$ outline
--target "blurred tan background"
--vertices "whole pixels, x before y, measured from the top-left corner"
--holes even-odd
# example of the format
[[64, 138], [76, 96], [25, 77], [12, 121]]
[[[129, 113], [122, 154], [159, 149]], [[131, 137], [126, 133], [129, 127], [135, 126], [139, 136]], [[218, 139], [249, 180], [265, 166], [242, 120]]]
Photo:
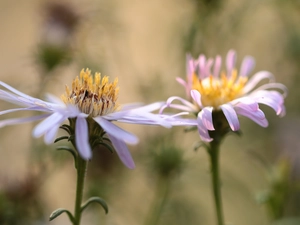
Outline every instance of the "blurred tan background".
[[[277, 81], [285, 84], [289, 89], [289, 95], [286, 100], [287, 116], [279, 119], [271, 109], [264, 107], [270, 125], [266, 130], [246, 119], [241, 119], [243, 136], [229, 135], [221, 149], [222, 190], [226, 225], [241, 225], [299, 224], [300, 209], [299, 170], [299, 130], [300, 120], [299, 116], [300, 36], [300, 2], [289, 0], [260, 1], [212, 0], [136, 0], [42, 1], [34, 0], [22, 1], [0, 0], [0, 80], [30, 95], [42, 98], [47, 92], [60, 96], [64, 91], [65, 84], [69, 85], [82, 68], [88, 68], [119, 79], [120, 92], [119, 103], [141, 102], [148, 103], [165, 100], [172, 95], [184, 96], [184, 91], [175, 80], [176, 76], [185, 77], [185, 56], [188, 51], [195, 57], [202, 53], [214, 58], [218, 53], [224, 58], [229, 49], [236, 49], [238, 56], [238, 68], [244, 56], [251, 55], [257, 60], [254, 72], [267, 70], [273, 73]], [[171, 180], [167, 198], [157, 224], [196, 224], [215, 225], [215, 214], [213, 209], [208, 157], [204, 149], [192, 150], [198, 139], [197, 133], [183, 133], [183, 128], [168, 130], [163, 128], [129, 125], [122, 125], [139, 136], [141, 142], [136, 146], [129, 146], [137, 165], [135, 170], [129, 170], [122, 165], [116, 155], [105, 151], [95, 152], [89, 167], [86, 189], [87, 194], [97, 194], [107, 201], [110, 211], [107, 216], [98, 205], [85, 212], [82, 224], [131, 225], [145, 224], [157, 193], [160, 176], [154, 165], [155, 158], [150, 151], [158, 151], [164, 145], [154, 144], [162, 142], [180, 149], [185, 163], [176, 175], [166, 178]], [[55, 145], [44, 146], [42, 140], [31, 140], [31, 130], [35, 124], [25, 124], [16, 126], [1, 128], [0, 133], [0, 223], [5, 225], [22, 224], [70, 224], [65, 214], [50, 222], [47, 218], [54, 209], [61, 207], [73, 210], [76, 178], [72, 160], [68, 154], [55, 151]], [[8, 109], [11, 105], [0, 101], [0, 110]], [[13, 116], [5, 114], [0, 120]]]

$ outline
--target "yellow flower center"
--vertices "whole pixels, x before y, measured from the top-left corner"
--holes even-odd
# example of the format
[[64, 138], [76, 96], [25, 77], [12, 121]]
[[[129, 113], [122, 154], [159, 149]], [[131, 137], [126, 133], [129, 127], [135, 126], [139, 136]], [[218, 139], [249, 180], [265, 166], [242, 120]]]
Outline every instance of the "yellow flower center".
[[101, 79], [100, 73], [96, 73], [92, 77], [90, 69], [80, 71], [80, 77], [77, 76], [72, 83], [72, 89], [71, 91], [67, 85], [65, 92], [61, 97], [64, 103], [69, 104], [76, 105], [81, 112], [88, 114], [93, 117], [101, 115], [105, 115], [109, 113], [113, 112], [117, 110], [119, 106], [116, 102], [117, 101], [119, 88], [117, 87], [118, 79], [116, 78], [113, 82], [109, 83], [109, 79], [106, 75]]
[[211, 75], [208, 77], [202, 80], [199, 79], [195, 73], [193, 77], [192, 89], [198, 90], [201, 95], [201, 101], [204, 107], [207, 106], [211, 106], [217, 109], [221, 105], [225, 103], [229, 102], [243, 95], [243, 89], [247, 81], [247, 77], [239, 77], [237, 80], [237, 71], [233, 70], [231, 77], [227, 77], [223, 71], [220, 78], [216, 78]]

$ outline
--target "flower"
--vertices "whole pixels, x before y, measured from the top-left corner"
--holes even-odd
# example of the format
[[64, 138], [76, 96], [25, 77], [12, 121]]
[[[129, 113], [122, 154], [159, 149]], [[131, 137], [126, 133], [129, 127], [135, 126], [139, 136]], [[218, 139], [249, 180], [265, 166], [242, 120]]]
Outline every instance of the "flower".
[[162, 103], [159, 102], [144, 106], [138, 106], [138, 104], [132, 104], [121, 107], [117, 102], [119, 88], [117, 86], [117, 78], [111, 84], [107, 76], [102, 77], [98, 72], [93, 78], [90, 70], [86, 69], [81, 71], [80, 76], [73, 81], [71, 90], [66, 85], [66, 91], [60, 99], [51, 95], [47, 95], [48, 101], [44, 101], [27, 95], [0, 81], [0, 86], [7, 89], [8, 91], [0, 89], [0, 99], [21, 106], [21, 108], [18, 108], [0, 111], [0, 115], [20, 111], [36, 111], [43, 112], [44, 114], [23, 118], [8, 119], [0, 121], [0, 127], [44, 119], [33, 129], [33, 137], [39, 137], [44, 135], [44, 140], [46, 144], [53, 143], [59, 128], [64, 121], [68, 119], [74, 120], [75, 138], [76, 147], [81, 157], [87, 160], [92, 158], [92, 150], [89, 141], [89, 127], [96, 123], [105, 131], [121, 160], [127, 167], [131, 168], [135, 167], [133, 160], [126, 144], [137, 144], [138, 138], [134, 135], [113, 124], [112, 121], [118, 121], [128, 123], [140, 124], [161, 125], [170, 128], [170, 124], [160, 116], [149, 113], [161, 107]]
[[[261, 71], [256, 73], [248, 80], [248, 76], [256, 63], [251, 56], [246, 56], [242, 63], [239, 73], [235, 67], [236, 59], [236, 51], [230, 50], [227, 55], [226, 62], [226, 71], [221, 71], [222, 58], [218, 55], [214, 60], [210, 58], [206, 59], [205, 55], [200, 55], [198, 59], [194, 59], [189, 55], [187, 55], [187, 81], [177, 77], [177, 81], [185, 88], [188, 100], [175, 96], [169, 98], [161, 109], [160, 112], [167, 108], [172, 108], [192, 113], [198, 116], [196, 120], [181, 120], [177, 117], [171, 125], [197, 125], [200, 137], [204, 141], [209, 142], [213, 140], [210, 133], [216, 130], [214, 121], [218, 112], [222, 112], [226, 119], [232, 131], [236, 131], [240, 129], [238, 114], [249, 118], [261, 126], [268, 127], [268, 122], [263, 111], [259, 108], [259, 104], [263, 104], [273, 108], [278, 116], [284, 116], [285, 112], [284, 99], [287, 94], [287, 89], [283, 84], [275, 83], [273, 75], [267, 71]], [[266, 79], [268, 82], [260, 86], [258, 84]], [[173, 104], [175, 100], [181, 101], [181, 104]]]

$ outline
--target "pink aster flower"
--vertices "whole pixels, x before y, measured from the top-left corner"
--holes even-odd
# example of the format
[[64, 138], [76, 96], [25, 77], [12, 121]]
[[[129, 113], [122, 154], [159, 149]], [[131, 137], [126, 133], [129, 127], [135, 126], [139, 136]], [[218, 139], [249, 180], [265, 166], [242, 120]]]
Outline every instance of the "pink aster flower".
[[117, 86], [117, 79], [110, 83], [107, 76], [102, 77], [97, 72], [94, 77], [91, 74], [91, 70], [81, 70], [80, 76], [73, 81], [71, 90], [66, 86], [65, 94], [60, 98], [48, 94], [48, 101], [44, 101], [27, 95], [0, 81], [0, 86], [8, 90], [0, 89], [0, 99], [22, 107], [0, 111], [0, 115], [20, 111], [36, 111], [43, 112], [43, 114], [24, 118], [18, 118], [8, 119], [0, 121], [0, 127], [39, 120], [43, 120], [33, 129], [33, 136], [37, 138], [44, 135], [44, 140], [46, 144], [53, 143], [61, 124], [68, 119], [74, 121], [75, 139], [76, 147], [81, 157], [87, 160], [92, 158], [92, 151], [89, 139], [92, 131], [92, 127], [100, 126], [107, 135], [121, 160], [127, 167], [131, 168], [135, 167], [133, 160], [126, 144], [135, 144], [139, 141], [137, 137], [114, 124], [113, 121], [118, 121], [127, 123], [157, 125], [161, 125], [170, 128], [170, 124], [160, 116], [149, 113], [161, 107], [162, 103], [154, 103], [150, 105], [139, 107], [135, 104], [127, 105], [121, 107], [117, 102], [119, 88]]
[[[284, 99], [287, 94], [287, 88], [282, 84], [274, 82], [274, 77], [269, 71], [262, 71], [255, 73], [249, 80], [249, 76], [255, 64], [254, 59], [250, 56], [246, 56], [242, 63], [239, 74], [235, 66], [236, 62], [236, 51], [230, 50], [227, 55], [225, 64], [227, 69], [221, 72], [222, 59], [219, 55], [213, 60], [212, 58], [206, 59], [205, 55], [200, 55], [198, 59], [194, 59], [189, 55], [187, 55], [187, 80], [177, 78], [177, 81], [185, 88], [187, 95], [187, 100], [176, 96], [170, 97], [160, 111], [162, 111], [167, 108], [172, 108], [198, 115], [196, 120], [175, 118], [172, 125], [196, 125], [202, 140], [208, 142], [212, 141], [209, 131], [215, 131], [214, 118], [213, 114], [222, 111], [232, 131], [236, 131], [240, 129], [239, 115], [247, 117], [263, 127], [268, 127], [268, 122], [264, 113], [260, 108], [260, 104], [266, 105], [274, 109], [277, 115], [281, 117], [285, 115]], [[259, 85], [264, 80], [265, 84]], [[181, 103], [174, 103], [175, 100]]]

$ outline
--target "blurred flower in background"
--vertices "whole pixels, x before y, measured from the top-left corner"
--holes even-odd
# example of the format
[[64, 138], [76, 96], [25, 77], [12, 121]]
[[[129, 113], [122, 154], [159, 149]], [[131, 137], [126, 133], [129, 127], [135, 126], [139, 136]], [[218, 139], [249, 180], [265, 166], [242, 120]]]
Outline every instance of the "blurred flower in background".
[[45, 221], [42, 198], [41, 200], [40, 195], [41, 179], [41, 174], [35, 173], [31, 171], [30, 173], [25, 175], [21, 180], [17, 180], [9, 178], [1, 178], [0, 204], [0, 224], [5, 225], [13, 225], [28, 224], [32, 224], [32, 221]]
[[[198, 131], [202, 140], [207, 142], [212, 141], [209, 131], [214, 131], [216, 126], [221, 126], [221, 133], [227, 133], [228, 128], [222, 121], [224, 115], [232, 131], [238, 131], [240, 126], [238, 114], [249, 118], [261, 126], [268, 127], [268, 122], [263, 111], [259, 108], [259, 104], [263, 104], [273, 108], [277, 115], [283, 117], [285, 113], [284, 99], [287, 94], [287, 90], [285, 86], [279, 83], [273, 83], [274, 76], [269, 72], [263, 71], [255, 73], [248, 82], [248, 76], [252, 70], [255, 63], [253, 58], [249, 56], [245, 57], [242, 63], [239, 75], [235, 66], [236, 62], [236, 51], [230, 50], [227, 55], [226, 60], [226, 72], [221, 72], [222, 60], [220, 56], [216, 56], [215, 62], [212, 58], [206, 59], [205, 55], [200, 55], [198, 59], [193, 59], [189, 54], [187, 57], [187, 81], [177, 77], [177, 80], [186, 90], [188, 100], [174, 96], [169, 98], [161, 110], [162, 111], [166, 108], [172, 108], [197, 114]], [[268, 82], [264, 85], [258, 86], [259, 83], [265, 80]], [[175, 100], [179, 101], [183, 104], [173, 104]]]
[[43, 13], [43, 21], [41, 34], [41, 38], [36, 54], [36, 58], [38, 63], [46, 73], [50, 72], [58, 66], [65, 63], [69, 62], [72, 58], [73, 52], [72, 45], [74, 42], [74, 34], [78, 25], [79, 25], [81, 18], [72, 5], [65, 2], [52, 1], [48, 1], [43, 7], [42, 11]]
[[165, 211], [166, 205], [170, 204], [169, 199], [172, 191], [179, 176], [183, 171], [186, 163], [184, 157], [182, 149], [178, 148], [174, 142], [173, 135], [159, 136], [155, 137], [150, 141], [148, 145], [148, 149], [149, 155], [147, 160], [149, 164], [148, 168], [149, 172], [149, 176], [154, 180], [151, 182], [154, 186], [154, 198], [151, 204], [149, 204], [149, 210], [147, 216], [146, 216], [144, 225], [158, 224], [161, 219], [161, 217]]

